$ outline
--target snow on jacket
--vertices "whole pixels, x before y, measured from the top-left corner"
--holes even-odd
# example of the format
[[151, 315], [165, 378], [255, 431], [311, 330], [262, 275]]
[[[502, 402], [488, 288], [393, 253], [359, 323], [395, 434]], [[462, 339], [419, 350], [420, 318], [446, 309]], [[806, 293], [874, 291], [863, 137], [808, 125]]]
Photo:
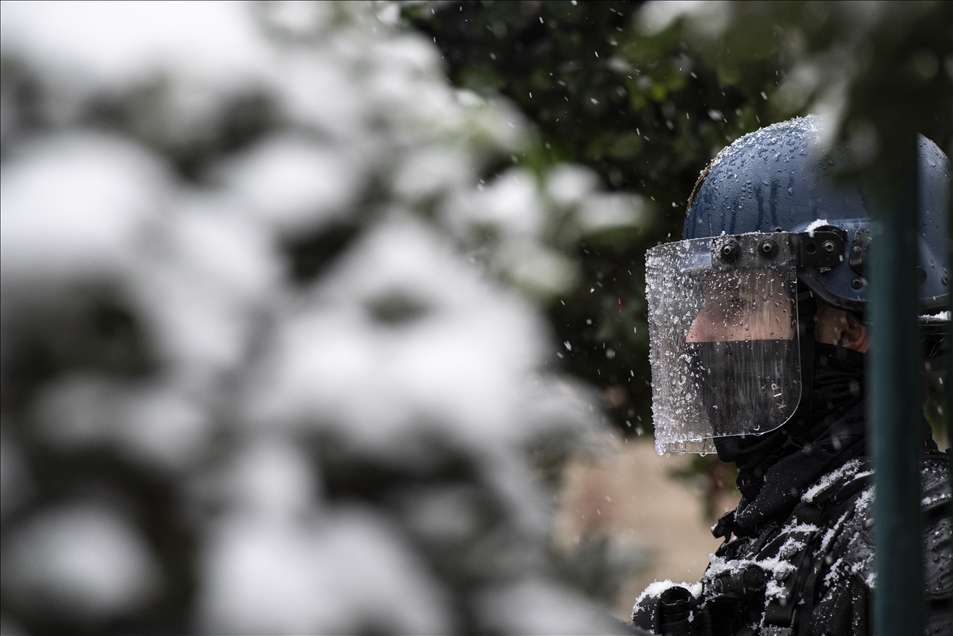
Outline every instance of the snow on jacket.
[[[823, 476], [802, 494], [798, 503], [785, 519], [766, 523], [755, 534], [733, 538], [729, 535], [713, 556], [700, 584], [689, 586], [655, 584], [639, 597], [633, 610], [634, 625], [658, 634], [711, 635], [843, 635], [862, 636], [869, 633], [869, 613], [872, 608], [871, 593], [876, 585], [873, 561], [872, 472], [866, 459], [854, 459]], [[927, 604], [927, 634], [953, 634], [953, 579], [949, 456], [931, 451], [922, 455], [922, 513], [925, 561], [925, 593]]]

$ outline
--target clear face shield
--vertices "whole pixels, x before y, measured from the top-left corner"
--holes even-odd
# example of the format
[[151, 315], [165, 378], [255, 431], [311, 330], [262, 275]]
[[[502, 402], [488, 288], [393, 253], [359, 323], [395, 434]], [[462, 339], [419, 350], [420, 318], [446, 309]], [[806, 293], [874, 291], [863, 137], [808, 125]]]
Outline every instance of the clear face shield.
[[778, 428], [792, 417], [801, 399], [801, 377], [797, 319], [797, 279], [798, 253], [805, 249], [798, 234], [774, 233], [695, 239], [661, 245], [648, 251], [646, 273], [656, 448], [658, 452], [715, 452], [714, 439], [720, 437], [763, 434]]

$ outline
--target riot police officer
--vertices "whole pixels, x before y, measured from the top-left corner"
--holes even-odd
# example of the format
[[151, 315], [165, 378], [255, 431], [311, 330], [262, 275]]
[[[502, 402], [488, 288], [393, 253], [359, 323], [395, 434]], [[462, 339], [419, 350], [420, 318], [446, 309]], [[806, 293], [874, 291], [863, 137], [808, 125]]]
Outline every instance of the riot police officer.
[[[716, 452], [721, 460], [737, 464], [741, 503], [717, 522], [712, 533], [725, 539], [698, 585], [653, 584], [637, 599], [632, 616], [636, 628], [658, 634], [867, 634], [871, 591], [876, 584], [873, 565], [870, 467], [866, 456], [864, 355], [869, 345], [864, 312], [869, 292], [866, 277], [870, 238], [868, 205], [862, 185], [839, 183], [834, 175], [845, 155], [821, 147], [822, 120], [813, 116], [780, 123], [742, 137], [719, 154], [701, 176], [690, 199], [681, 241], [655, 246], [646, 256], [656, 448], [660, 452]], [[950, 295], [950, 272], [945, 253], [949, 160], [931, 141], [920, 137], [920, 307], [923, 339], [929, 355], [942, 349], [943, 308]], [[953, 633], [949, 461], [938, 449], [925, 420], [910, 423], [910, 434], [920, 436], [928, 633]]]

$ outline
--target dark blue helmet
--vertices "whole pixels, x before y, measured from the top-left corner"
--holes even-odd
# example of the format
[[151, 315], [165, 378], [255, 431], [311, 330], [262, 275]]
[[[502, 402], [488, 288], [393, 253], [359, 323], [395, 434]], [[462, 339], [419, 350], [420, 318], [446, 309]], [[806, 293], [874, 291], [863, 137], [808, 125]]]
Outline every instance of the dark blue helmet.
[[[870, 210], [867, 197], [861, 185], [836, 182], [833, 175], [846, 158], [843, 152], [824, 153], [819, 141], [823, 121], [816, 115], [778, 123], [744, 136], [720, 152], [700, 177], [690, 200], [682, 238], [687, 239], [779, 231], [792, 233], [835, 232], [844, 240], [835, 242], [843, 258], [836, 263], [819, 267], [811, 265], [799, 268], [798, 278], [828, 304], [847, 310], [863, 310], [868, 299], [868, 286], [865, 278]], [[946, 260], [949, 159], [933, 142], [921, 136], [919, 140], [920, 195], [920, 231], [919, 254], [921, 311], [931, 312], [943, 308], [950, 292], [950, 267]]]

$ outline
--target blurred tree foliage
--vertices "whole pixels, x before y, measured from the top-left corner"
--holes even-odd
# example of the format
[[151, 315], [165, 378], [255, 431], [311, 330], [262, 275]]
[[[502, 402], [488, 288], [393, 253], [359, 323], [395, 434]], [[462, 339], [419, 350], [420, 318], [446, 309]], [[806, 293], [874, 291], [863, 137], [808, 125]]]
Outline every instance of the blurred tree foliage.
[[[558, 218], [561, 237], [617, 222], [630, 197], [577, 188], [564, 206], [520, 166], [479, 184], [484, 163], [520, 151], [525, 128], [512, 111], [449, 89], [435, 47], [399, 22], [396, 5], [341, 3], [3, 5], [4, 46], [0, 56], [0, 165], [3, 171], [0, 396], [2, 569], [0, 573], [0, 632], [45, 634], [174, 633], [608, 633], [605, 615], [580, 595], [608, 597], [629, 566], [606, 539], [585, 544], [578, 555], [550, 554], [552, 485], [530, 471], [532, 463], [553, 465], [595, 427], [588, 392], [563, 375], [542, 369], [551, 354], [539, 307], [473, 270], [474, 251], [508, 280], [516, 269], [528, 279], [567, 259], [548, 245], [548, 234], [505, 222], [532, 208], [543, 224]], [[540, 177], [550, 185], [590, 180], [578, 167], [564, 166]]]

